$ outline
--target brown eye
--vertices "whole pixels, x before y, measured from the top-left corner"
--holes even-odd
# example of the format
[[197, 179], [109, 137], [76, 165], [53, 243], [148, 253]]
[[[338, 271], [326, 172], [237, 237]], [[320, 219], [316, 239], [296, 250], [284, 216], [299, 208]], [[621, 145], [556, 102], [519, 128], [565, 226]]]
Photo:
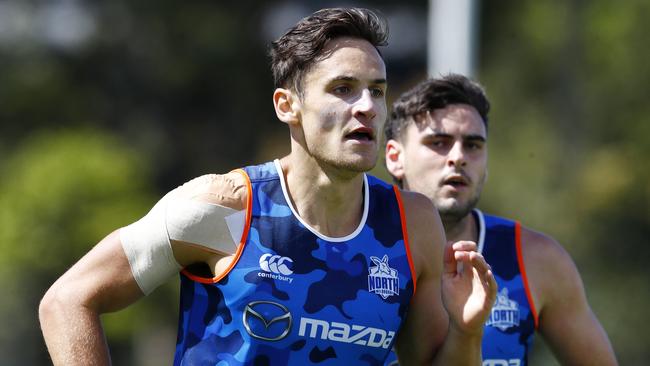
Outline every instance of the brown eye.
[[333, 91], [335, 94], [340, 95], [345, 95], [350, 93], [351, 92], [351, 88], [347, 86], [343, 85], [344, 86], [339, 86], [334, 88]]
[[384, 93], [383, 89], [379, 88], [371, 88], [370, 90], [372, 97], [376, 98], [383, 97], [384, 95]]

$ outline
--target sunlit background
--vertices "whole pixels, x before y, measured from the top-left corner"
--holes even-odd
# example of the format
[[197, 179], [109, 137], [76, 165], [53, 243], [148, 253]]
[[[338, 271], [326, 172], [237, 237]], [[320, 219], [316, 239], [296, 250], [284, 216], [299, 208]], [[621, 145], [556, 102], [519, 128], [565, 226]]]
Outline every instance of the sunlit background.
[[[49, 285], [106, 234], [141, 217], [161, 195], [194, 176], [266, 161], [288, 153], [288, 129], [275, 118], [271, 101], [272, 85], [266, 46], [302, 17], [322, 7], [353, 5], [378, 9], [388, 18], [391, 29], [390, 45], [382, 51], [386, 59], [389, 84], [389, 102], [427, 75], [428, 1], [333, 2], [329, 1], [162, 1], [0, 0], [0, 289], [0, 365], [45, 365], [50, 362], [38, 327], [37, 303]], [[572, 255], [582, 275], [590, 303], [611, 338], [621, 365], [645, 365], [650, 357], [646, 313], [649, 307], [650, 211], [650, 91], [649, 2], [645, 0], [524, 0], [477, 2], [473, 74], [486, 88], [492, 103], [489, 134], [490, 162], [489, 178], [480, 207], [488, 212], [521, 220], [523, 224], [554, 236]], [[178, 301], [176, 280], [129, 309], [103, 318], [115, 365], [171, 365], [175, 343]], [[538, 337], [532, 365], [557, 364]], [[387, 179], [381, 161], [373, 173]]]

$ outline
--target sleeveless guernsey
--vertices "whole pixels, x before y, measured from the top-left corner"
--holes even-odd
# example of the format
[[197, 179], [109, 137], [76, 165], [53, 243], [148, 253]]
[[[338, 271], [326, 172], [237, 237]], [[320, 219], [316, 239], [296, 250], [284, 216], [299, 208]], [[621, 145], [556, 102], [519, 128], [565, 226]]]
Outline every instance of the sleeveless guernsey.
[[528, 364], [528, 356], [538, 322], [537, 316], [530, 293], [521, 251], [521, 228], [519, 223], [493, 216], [485, 215], [478, 210], [474, 210], [474, 214], [480, 225], [484, 238], [479, 239], [479, 248], [486, 260], [491, 266], [499, 287], [497, 298], [489, 318], [485, 325], [482, 346], [483, 366], [523, 366]]
[[359, 226], [352, 234], [341, 238], [327, 237], [317, 232], [302, 221], [289, 201], [278, 160], [263, 165], [247, 167], [240, 171], [248, 178], [249, 187], [246, 229], [231, 268], [220, 278], [203, 278], [184, 270], [181, 275], [181, 299], [177, 346], [174, 365], [382, 365], [393, 344], [415, 289], [414, 272], [403, 225], [404, 218], [398, 189], [370, 176], [364, 176], [364, 203], [363, 216]]
[[[498, 295], [490, 316], [484, 327], [484, 335], [482, 341], [482, 350], [483, 366], [522, 366], [527, 365], [529, 352], [537, 324], [537, 316], [530, 295], [521, 253], [520, 223], [489, 215], [485, 215], [476, 208], [473, 213], [479, 227], [478, 249], [484, 256], [486, 260], [491, 266], [499, 288]], [[391, 353], [385, 363], [386, 366], [394, 366], [398, 365], [395, 354]]]

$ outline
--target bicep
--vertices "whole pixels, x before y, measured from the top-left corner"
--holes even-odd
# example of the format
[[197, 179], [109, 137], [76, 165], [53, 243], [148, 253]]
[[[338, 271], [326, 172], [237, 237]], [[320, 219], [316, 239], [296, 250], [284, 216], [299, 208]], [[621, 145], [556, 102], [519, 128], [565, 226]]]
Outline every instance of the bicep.
[[548, 302], [544, 307], [540, 315], [540, 324], [539, 331], [555, 354], [562, 363], [570, 365], [585, 364], [599, 364], [610, 365], [615, 364], [611, 345], [604, 330], [588, 304], [582, 282], [574, 267], [574, 272], [558, 287], [552, 301]]
[[412, 299], [406, 321], [397, 338], [396, 348], [401, 364], [420, 364], [431, 361], [443, 343], [448, 332], [449, 320], [448, 315], [443, 305], [441, 294], [441, 278], [445, 237], [443, 227], [437, 212], [428, 199], [423, 200], [404, 194], [404, 203], [411, 251], [417, 275], [416, 293]]
[[80, 305], [93, 310], [98, 313], [112, 312], [123, 308], [138, 300], [143, 295], [131, 272], [128, 260], [123, 250], [118, 231], [114, 231], [102, 240], [76, 263], [62, 276], [55, 283], [51, 288], [56, 292], [67, 294], [62, 297], [77, 301]]
[[545, 255], [539, 258], [540, 262], [548, 264], [544, 273], [545, 282], [542, 286], [544, 293], [542, 294], [543, 302], [540, 314], [539, 331], [562, 364], [598, 364], [609, 365], [616, 364], [611, 345], [605, 332], [589, 305], [580, 275], [574, 263], [567, 252], [555, 242], [551, 241], [545, 245]]
[[53, 284], [43, 298], [39, 307], [39, 317], [43, 335], [54, 364], [79, 365], [98, 364], [109, 364], [110, 360], [100, 320], [100, 314], [119, 310], [133, 303], [143, 296], [129, 269], [129, 265], [116, 231], [110, 234], [93, 248]]
[[604, 330], [590, 308], [586, 306], [579, 310], [575, 310], [561, 317], [549, 316], [541, 319], [540, 332], [560, 362], [567, 365], [617, 365], [612, 347]]
[[432, 360], [436, 352], [445, 339], [448, 329], [448, 317], [441, 300], [440, 277], [426, 276], [419, 278], [417, 292], [411, 302], [406, 322], [400, 331], [396, 343], [396, 349], [401, 365], [418, 364]]

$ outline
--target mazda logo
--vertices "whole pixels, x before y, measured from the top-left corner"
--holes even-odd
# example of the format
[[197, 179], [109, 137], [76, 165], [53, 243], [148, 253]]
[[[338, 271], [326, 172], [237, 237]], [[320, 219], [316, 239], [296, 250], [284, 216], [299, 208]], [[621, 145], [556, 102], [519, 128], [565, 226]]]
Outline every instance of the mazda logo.
[[248, 334], [254, 338], [269, 341], [277, 341], [283, 339], [289, 334], [292, 324], [292, 317], [287, 307], [277, 303], [268, 301], [255, 301], [249, 303], [245, 308], [243, 314], [243, 323]]

